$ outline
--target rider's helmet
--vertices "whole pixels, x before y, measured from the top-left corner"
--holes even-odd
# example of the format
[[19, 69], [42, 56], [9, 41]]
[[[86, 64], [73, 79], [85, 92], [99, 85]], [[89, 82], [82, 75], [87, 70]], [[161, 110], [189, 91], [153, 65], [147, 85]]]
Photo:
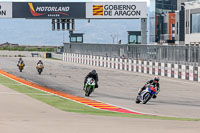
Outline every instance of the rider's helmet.
[[95, 75], [96, 75], [96, 70], [92, 70], [91, 73]]
[[158, 77], [154, 77], [154, 82], [157, 83], [158, 83], [160, 78], [157, 76]]
[[20, 56], [19, 60], [21, 61], [22, 59]]

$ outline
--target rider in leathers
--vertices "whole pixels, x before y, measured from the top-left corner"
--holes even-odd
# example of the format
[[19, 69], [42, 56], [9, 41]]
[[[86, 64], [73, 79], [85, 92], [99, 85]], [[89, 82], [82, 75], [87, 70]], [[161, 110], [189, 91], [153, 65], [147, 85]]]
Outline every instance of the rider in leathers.
[[93, 70], [85, 77], [84, 82], [83, 91], [88, 78], [93, 78], [96, 82], [95, 81], [96, 85], [95, 83], [95, 88], [98, 88], [98, 73], [97, 75], [96, 70]]
[[158, 93], [159, 93], [160, 89], [159, 81], [159, 77], [156, 77], [152, 80], [147, 81], [145, 85], [139, 90], [138, 95], [139, 96], [143, 90], [145, 90], [148, 84], [154, 86], [157, 90], [156, 95], [153, 96], [153, 98], [156, 98]]
[[20, 57], [18, 61], [17, 67], [18, 66], [20, 65], [18, 64], [23, 64], [25, 66], [24, 62], [21, 57]]
[[41, 59], [40, 58], [37, 64], [38, 65], [39, 64], [43, 65], [43, 63]]

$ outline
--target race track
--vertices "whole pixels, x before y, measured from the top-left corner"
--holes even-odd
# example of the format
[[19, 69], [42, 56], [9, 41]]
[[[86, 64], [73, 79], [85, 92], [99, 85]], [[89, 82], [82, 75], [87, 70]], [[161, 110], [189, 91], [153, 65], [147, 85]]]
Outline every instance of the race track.
[[40, 76], [35, 69], [38, 58], [23, 58], [26, 65], [24, 70], [21, 74], [16, 66], [18, 58], [12, 57], [0, 57], [0, 69], [22, 78], [39, 84], [45, 86], [66, 92], [77, 96], [84, 97], [83, 86], [83, 80], [87, 73], [93, 69], [96, 69], [99, 75], [99, 88], [95, 90], [92, 94], [90, 98], [96, 100], [126, 108], [140, 112], [162, 116], [170, 116], [188, 118], [200, 118], [200, 102], [200, 83], [196, 82], [177, 79], [162, 77], [160, 81], [161, 86], [161, 90], [157, 99], [153, 99], [145, 105], [135, 103], [135, 98], [137, 94], [138, 88], [142, 86], [146, 81], [154, 77], [153, 75], [116, 70], [105, 68], [91, 66], [79, 64], [69, 63], [61, 61], [47, 59], [43, 59], [44, 65], [44, 72]]

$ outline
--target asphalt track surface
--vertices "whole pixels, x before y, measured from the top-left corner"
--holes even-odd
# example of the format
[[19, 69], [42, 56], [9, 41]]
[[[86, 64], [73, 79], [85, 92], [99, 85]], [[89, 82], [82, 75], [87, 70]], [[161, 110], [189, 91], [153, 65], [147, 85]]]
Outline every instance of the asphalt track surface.
[[199, 133], [200, 127], [199, 122], [179, 121], [155, 120], [142, 119], [130, 118], [112, 117], [108, 116], [100, 116], [81, 114], [75, 113], [65, 112], [53, 107], [39, 101], [21, 93], [15, 91], [4, 86], [0, 85], [0, 131], [3, 133], [103, 133], [101, 132], [108, 133], [133, 133], [137, 132], [144, 133], [150, 132], [157, 133]]
[[139, 73], [130, 72], [98, 67], [79, 64], [71, 63], [60, 61], [47, 59], [43, 59], [44, 65], [44, 72], [40, 76], [35, 69], [38, 58], [23, 58], [26, 65], [24, 70], [21, 74], [16, 66], [18, 58], [10, 57], [6, 58], [4, 57], [0, 57], [0, 69], [22, 78], [39, 84], [45, 86], [71, 94], [82, 97], [85, 97], [82, 89], [83, 85], [83, 80], [87, 73], [93, 69], [96, 69], [99, 75], [99, 88], [95, 90], [89, 98], [126, 108], [140, 112], [162, 116], [170, 116], [186, 118], [200, 118], [200, 83], [196, 82], [163, 77], [162, 76], [160, 82], [161, 86], [161, 90], [157, 99], [153, 99], [145, 105], [135, 103], [135, 98], [137, 94], [138, 88], [142, 86], [146, 81], [154, 77], [154, 75], [143, 74]]

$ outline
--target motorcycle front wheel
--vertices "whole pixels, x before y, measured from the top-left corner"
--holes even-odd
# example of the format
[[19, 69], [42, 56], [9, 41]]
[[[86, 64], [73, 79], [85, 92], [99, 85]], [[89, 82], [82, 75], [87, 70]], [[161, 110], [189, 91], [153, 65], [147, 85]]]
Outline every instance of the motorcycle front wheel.
[[149, 93], [145, 94], [143, 102], [143, 104], [145, 104], [151, 99], [151, 95], [152, 94]]

